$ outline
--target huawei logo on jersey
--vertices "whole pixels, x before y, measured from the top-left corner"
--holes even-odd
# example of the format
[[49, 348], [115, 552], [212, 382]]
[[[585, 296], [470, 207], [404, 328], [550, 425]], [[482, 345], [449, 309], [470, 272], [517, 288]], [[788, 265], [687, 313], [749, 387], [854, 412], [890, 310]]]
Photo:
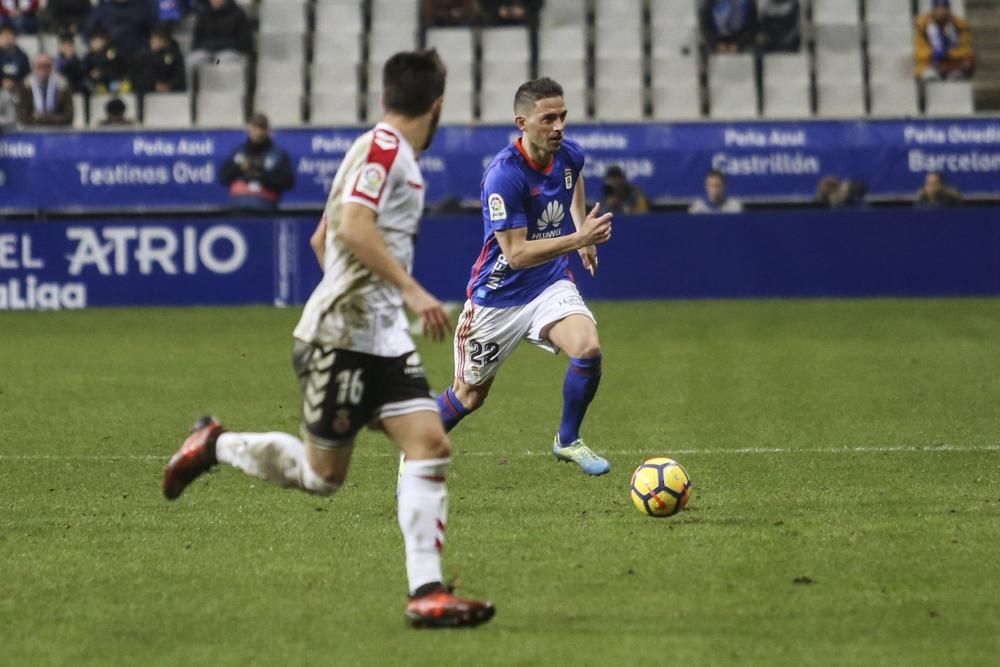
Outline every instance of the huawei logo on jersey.
[[542, 231], [546, 230], [550, 225], [554, 228], [558, 228], [564, 217], [564, 210], [560, 202], [556, 201], [550, 201], [537, 222], [538, 229]]

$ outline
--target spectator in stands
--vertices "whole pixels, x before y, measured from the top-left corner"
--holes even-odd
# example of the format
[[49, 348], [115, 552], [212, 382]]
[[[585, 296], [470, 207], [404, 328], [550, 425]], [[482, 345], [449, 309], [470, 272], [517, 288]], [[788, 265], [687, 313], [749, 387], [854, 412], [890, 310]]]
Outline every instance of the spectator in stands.
[[799, 0], [758, 0], [757, 15], [759, 32], [757, 38], [759, 47], [766, 52], [796, 52], [800, 50], [801, 44], [801, 9]]
[[480, 14], [479, 0], [422, 0], [421, 7], [421, 16], [423, 24], [428, 27], [449, 26], [470, 26], [479, 22]]
[[625, 214], [643, 214], [649, 212], [649, 204], [648, 200], [640, 188], [633, 184], [629, 183], [622, 168], [616, 165], [612, 165], [605, 171], [603, 187], [603, 208], [607, 211]]
[[32, 68], [32, 74], [24, 80], [16, 94], [18, 98], [18, 116], [20, 124], [26, 126], [59, 126], [72, 124], [74, 113], [72, 94], [66, 81], [59, 75], [54, 72], [54, 63], [49, 55], [42, 53], [35, 57]]
[[960, 206], [962, 202], [961, 194], [956, 188], [946, 185], [941, 172], [933, 171], [926, 174], [924, 185], [917, 193], [917, 199], [916, 206], [924, 208], [939, 208]]
[[103, 28], [97, 27], [89, 34], [89, 51], [82, 60], [86, 74], [83, 85], [90, 94], [124, 93], [131, 91], [131, 84], [127, 77], [128, 64], [124, 56], [110, 43], [108, 34]]
[[713, 169], [706, 174], [705, 185], [706, 197], [697, 199], [689, 207], [688, 212], [693, 214], [714, 213], [741, 213], [743, 209], [742, 202], [727, 196], [725, 175], [720, 171]]
[[16, 129], [18, 112], [17, 83], [16, 79], [0, 72], [0, 132], [6, 132]]
[[75, 38], [71, 33], [65, 33], [59, 37], [59, 52], [55, 62], [56, 72], [65, 78], [74, 94], [86, 91], [85, 82], [87, 75], [87, 70], [82, 58], [77, 54]]
[[972, 47], [971, 28], [966, 21], [951, 13], [950, 0], [932, 0], [932, 8], [930, 12], [922, 15], [917, 19], [914, 38], [915, 46], [916, 74], [924, 80], [956, 79], [966, 79], [972, 76], [975, 66], [975, 59]]
[[235, 150], [222, 166], [220, 176], [222, 183], [229, 186], [231, 206], [241, 210], [276, 210], [282, 193], [294, 186], [294, 173], [290, 156], [285, 150], [277, 146], [271, 138], [268, 119], [263, 113], [256, 113], [251, 116], [248, 131], [248, 139]]
[[537, 26], [543, 0], [482, 0], [483, 15], [488, 23], [494, 25], [520, 25]]
[[191, 75], [199, 65], [211, 62], [245, 64], [252, 51], [253, 38], [250, 24], [242, 8], [232, 0], [210, 0], [209, 5], [199, 11], [195, 26], [191, 52], [186, 60]]
[[191, 3], [187, 0], [157, 0], [158, 10], [158, 21], [171, 26], [175, 25], [183, 19], [192, 9]]
[[10, 25], [0, 26], [0, 74], [9, 76], [19, 81], [27, 77], [31, 70], [31, 66], [28, 56], [18, 46], [16, 42], [17, 33]]
[[12, 25], [19, 34], [36, 34], [39, 29], [38, 13], [40, 4], [38, 0], [0, 0], [0, 23]]
[[155, 6], [148, 0], [106, 0], [92, 10], [83, 33], [88, 39], [95, 30], [101, 29], [108, 35], [109, 41], [126, 62], [144, 48], [148, 42], [151, 31], [156, 22], [157, 15]]
[[137, 59], [136, 68], [132, 78], [136, 90], [143, 93], [158, 93], [183, 92], [187, 89], [184, 58], [179, 46], [172, 37], [170, 29], [166, 24], [159, 24], [151, 35], [149, 48]]
[[127, 109], [125, 103], [119, 98], [115, 97], [107, 101], [105, 108], [105, 118], [100, 121], [100, 126], [108, 127], [119, 126], [128, 126], [133, 125], [135, 121], [126, 116]]
[[839, 178], [831, 175], [822, 177], [817, 186], [816, 195], [816, 202], [823, 207], [833, 207], [836, 199], [841, 188], [841, 182]]
[[753, 44], [756, 39], [756, 8], [754, 0], [702, 0], [700, 11], [700, 22], [703, 35], [710, 50], [719, 53], [737, 53], [745, 50]]
[[46, 21], [52, 32], [79, 34], [86, 22], [92, 9], [91, 0], [48, 0], [47, 7], [45, 13]]
[[867, 195], [867, 186], [864, 181], [857, 179], [849, 179], [840, 182], [838, 189], [835, 191], [831, 199], [831, 203], [834, 208], [852, 208], [861, 209], [868, 208]]

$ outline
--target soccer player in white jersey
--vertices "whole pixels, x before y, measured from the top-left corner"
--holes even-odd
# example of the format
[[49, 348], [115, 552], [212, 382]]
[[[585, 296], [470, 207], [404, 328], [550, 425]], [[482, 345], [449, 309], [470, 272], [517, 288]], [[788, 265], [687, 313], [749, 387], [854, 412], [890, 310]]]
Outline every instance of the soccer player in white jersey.
[[295, 329], [293, 361], [302, 391], [301, 440], [285, 433], [241, 433], [226, 431], [215, 417], [202, 418], [164, 470], [163, 491], [168, 500], [177, 498], [192, 481], [218, 463], [225, 463], [264, 480], [321, 495], [333, 494], [345, 481], [357, 432], [375, 419], [409, 460], [398, 493], [398, 520], [404, 538], [409, 594], [404, 615], [416, 627], [472, 626], [489, 620], [495, 612], [493, 603], [459, 598], [443, 585], [441, 558], [447, 518], [446, 476], [452, 450], [408, 329], [404, 304], [421, 317], [426, 333], [441, 341], [450, 325], [441, 304], [411, 277], [415, 238], [424, 204], [424, 183], [416, 155], [430, 145], [440, 116], [446, 69], [435, 51], [397, 53], [386, 62], [383, 72], [384, 119], [353, 143], [336, 175], [322, 220], [311, 240], [325, 274], [312, 294]]
[[611, 470], [609, 462], [592, 451], [580, 437], [581, 423], [600, 383], [602, 354], [595, 319], [579, 294], [568, 267], [568, 254], [578, 252], [586, 269], [594, 276], [598, 266], [596, 246], [610, 240], [612, 213], [600, 214], [599, 202], [587, 213], [583, 177], [584, 153], [579, 145], [564, 136], [567, 112], [561, 86], [548, 77], [525, 82], [516, 92], [514, 103], [515, 122], [522, 135], [496, 155], [485, 171], [481, 193], [484, 245], [472, 269], [465, 307], [458, 321], [455, 338], [455, 381], [438, 399], [446, 431], [484, 403], [500, 366], [523, 339], [551, 352], [564, 351], [570, 359], [564, 382], [562, 418], [551, 449], [557, 460], [576, 462], [586, 474], [601, 475]]

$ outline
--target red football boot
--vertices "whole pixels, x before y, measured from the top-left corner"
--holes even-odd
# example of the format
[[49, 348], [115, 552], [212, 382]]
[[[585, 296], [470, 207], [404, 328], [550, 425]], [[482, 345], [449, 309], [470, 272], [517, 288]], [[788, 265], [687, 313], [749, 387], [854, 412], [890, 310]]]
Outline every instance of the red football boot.
[[460, 598], [454, 595], [450, 589], [441, 586], [425, 594], [411, 597], [407, 604], [405, 614], [408, 623], [411, 627], [420, 628], [472, 627], [489, 621], [495, 615], [495, 607], [492, 602]]
[[169, 501], [179, 497], [187, 486], [217, 463], [216, 452], [216, 443], [218, 436], [225, 431], [220, 422], [214, 417], [205, 416], [198, 420], [192, 428], [190, 434], [165, 467], [163, 479], [163, 494]]

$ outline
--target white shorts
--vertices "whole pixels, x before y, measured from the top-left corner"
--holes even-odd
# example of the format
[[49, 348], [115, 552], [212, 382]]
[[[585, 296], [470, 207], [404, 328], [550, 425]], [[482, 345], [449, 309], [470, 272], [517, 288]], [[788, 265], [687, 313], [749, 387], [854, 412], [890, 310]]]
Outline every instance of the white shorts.
[[469, 385], [480, 385], [494, 376], [502, 363], [514, 350], [523, 338], [549, 352], [557, 353], [558, 349], [547, 337], [549, 327], [572, 314], [582, 314], [596, 323], [594, 316], [585, 304], [574, 283], [568, 280], [560, 280], [547, 288], [528, 304], [508, 307], [486, 307], [467, 301], [458, 321], [454, 342], [455, 376]]

